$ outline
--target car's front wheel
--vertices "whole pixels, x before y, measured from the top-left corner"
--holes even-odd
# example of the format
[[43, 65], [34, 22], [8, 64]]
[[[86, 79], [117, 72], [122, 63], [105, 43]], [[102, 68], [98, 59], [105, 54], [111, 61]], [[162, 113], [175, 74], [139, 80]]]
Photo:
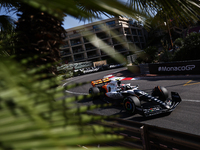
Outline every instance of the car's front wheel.
[[95, 87], [91, 87], [89, 90], [89, 95], [90, 93], [93, 97], [93, 99], [99, 97], [97, 96], [101, 93], [100, 92], [99, 88]]
[[156, 86], [153, 90], [152, 92], [152, 96], [154, 97], [158, 97], [158, 99], [162, 101], [166, 101], [168, 98], [168, 94], [169, 96], [168, 91], [165, 87], [160, 86]]
[[140, 107], [141, 105], [140, 100], [135, 96], [129, 96], [125, 98], [123, 102], [124, 109], [129, 113], [133, 114], [136, 113], [136, 107]]

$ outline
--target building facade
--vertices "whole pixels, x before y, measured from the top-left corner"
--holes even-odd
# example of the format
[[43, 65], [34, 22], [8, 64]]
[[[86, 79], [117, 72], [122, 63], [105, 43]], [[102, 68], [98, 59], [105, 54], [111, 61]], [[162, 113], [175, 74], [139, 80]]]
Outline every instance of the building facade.
[[[143, 27], [135, 22], [131, 20], [123, 18], [112, 18], [76, 27], [72, 28], [66, 30], [66, 37], [63, 42], [64, 42], [60, 49], [62, 59], [62, 63], [74, 63], [88, 61], [95, 61], [106, 60], [110, 58], [110, 55], [114, 56], [120, 53], [125, 56], [129, 54], [132, 54], [135, 48], [144, 49], [146, 42], [145, 31]], [[109, 54], [102, 50], [107, 47], [111, 48]], [[92, 40], [88, 40], [87, 36], [93, 35]], [[100, 40], [107, 44], [97, 44], [101, 43]], [[95, 40], [95, 44], [93, 44]]]

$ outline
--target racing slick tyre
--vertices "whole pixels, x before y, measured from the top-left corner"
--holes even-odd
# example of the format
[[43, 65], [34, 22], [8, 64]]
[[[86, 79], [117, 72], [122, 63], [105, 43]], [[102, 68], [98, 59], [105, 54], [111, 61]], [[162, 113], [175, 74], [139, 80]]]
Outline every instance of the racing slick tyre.
[[141, 104], [139, 99], [135, 96], [129, 96], [125, 98], [123, 102], [124, 109], [129, 113], [133, 114], [136, 113], [136, 107], [141, 107]]
[[89, 90], [89, 94], [93, 95], [93, 101], [94, 99], [94, 98], [98, 98], [98, 94], [100, 94], [100, 92], [99, 88], [95, 87], [91, 87]]
[[168, 97], [169, 93], [168, 95], [168, 90], [164, 87], [160, 86], [156, 86], [153, 90], [152, 92], [152, 96], [154, 97], [158, 97], [158, 99], [162, 101], [166, 101]]

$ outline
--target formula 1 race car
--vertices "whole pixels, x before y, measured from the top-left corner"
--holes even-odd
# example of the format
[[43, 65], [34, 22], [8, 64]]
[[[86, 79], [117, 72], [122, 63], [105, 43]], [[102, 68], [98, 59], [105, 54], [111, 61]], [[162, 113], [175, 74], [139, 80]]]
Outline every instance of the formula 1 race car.
[[91, 94], [95, 96], [102, 94], [107, 97], [113, 101], [120, 101], [127, 112], [133, 114], [137, 113], [142, 115], [146, 117], [159, 114], [166, 113], [171, 113], [182, 100], [181, 99], [178, 93], [174, 92], [171, 92], [171, 98], [172, 99], [168, 98], [168, 92], [166, 88], [161, 86], [158, 86], [154, 87], [151, 94], [149, 94], [145, 92], [138, 89], [138, 85], [134, 86], [131, 86], [129, 82], [129, 84], [121, 84], [121, 81], [119, 80], [114, 81], [109, 79], [110, 78], [103, 78], [105, 79], [101, 79], [94, 81], [91, 82], [92, 86], [94, 86], [89, 89], [89, 94]]

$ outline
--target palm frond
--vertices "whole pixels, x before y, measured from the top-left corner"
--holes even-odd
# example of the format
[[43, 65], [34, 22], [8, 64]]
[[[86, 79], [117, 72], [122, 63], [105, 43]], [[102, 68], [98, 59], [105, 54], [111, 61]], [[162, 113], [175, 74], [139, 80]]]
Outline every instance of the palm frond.
[[[200, 2], [195, 0], [180, 0], [182, 1], [174, 0], [152, 0], [154, 1], [148, 0], [129, 0], [129, 5], [131, 5], [134, 9], [139, 8], [143, 10], [149, 14], [150, 15], [155, 17], [157, 15], [161, 20], [174, 19], [177, 23], [182, 24], [187, 24], [193, 22], [193, 23], [199, 20], [200, 14], [199, 8], [200, 6]], [[160, 13], [159, 14], [159, 15], [156, 14]], [[133, 4], [134, 2], [134, 6]]]
[[[81, 99], [91, 97], [89, 96], [65, 97], [64, 87], [60, 86], [53, 88], [53, 85], [57, 85], [59, 81], [55, 78], [47, 79], [43, 80], [39, 80], [40, 76], [43, 79], [43, 75], [35, 77], [35, 71], [28, 71], [28, 72], [10, 58], [1, 58], [0, 65], [1, 70], [0, 75], [1, 80], [0, 83], [0, 126], [1, 126], [0, 130], [1, 138], [0, 136], [1, 148], [6, 149], [27, 149], [31, 148], [36, 149], [62, 149], [64, 148], [77, 149], [79, 145], [88, 145], [117, 140], [119, 140], [123, 137], [112, 134], [104, 134], [107, 133], [111, 133], [116, 130], [99, 125], [92, 125], [91, 122], [108, 118], [103, 116], [94, 116], [86, 114], [85, 112], [102, 106], [97, 105], [87, 106], [81, 106], [77, 107], [76, 101]], [[61, 98], [60, 100], [54, 101], [59, 98]]]

